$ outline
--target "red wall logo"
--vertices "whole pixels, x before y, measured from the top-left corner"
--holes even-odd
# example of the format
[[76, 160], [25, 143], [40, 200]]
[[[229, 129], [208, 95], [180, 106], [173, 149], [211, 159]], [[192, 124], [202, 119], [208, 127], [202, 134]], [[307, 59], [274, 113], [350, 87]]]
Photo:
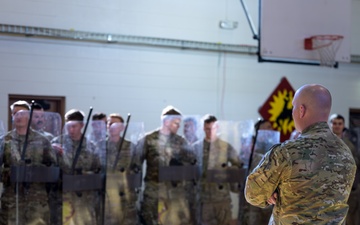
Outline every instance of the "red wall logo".
[[279, 130], [281, 135], [280, 140], [282, 142], [290, 138], [291, 132], [295, 129], [294, 122], [292, 118], [292, 102], [295, 91], [285, 77], [283, 77], [278, 85], [263, 105], [259, 110], [260, 115], [265, 119], [271, 122], [274, 130]]

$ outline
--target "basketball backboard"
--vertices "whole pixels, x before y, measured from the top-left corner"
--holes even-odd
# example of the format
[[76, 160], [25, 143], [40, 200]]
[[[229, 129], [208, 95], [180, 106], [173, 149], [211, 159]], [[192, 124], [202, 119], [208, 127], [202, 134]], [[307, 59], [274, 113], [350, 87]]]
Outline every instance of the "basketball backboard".
[[259, 15], [260, 15], [259, 26], [259, 62], [263, 61], [306, 64], [320, 65], [320, 56], [318, 50], [305, 50], [304, 45], [304, 39], [317, 35], [334, 35], [343, 36], [335, 57], [335, 62], [350, 62], [351, 10], [351, 6], [352, 0], [260, 0]]

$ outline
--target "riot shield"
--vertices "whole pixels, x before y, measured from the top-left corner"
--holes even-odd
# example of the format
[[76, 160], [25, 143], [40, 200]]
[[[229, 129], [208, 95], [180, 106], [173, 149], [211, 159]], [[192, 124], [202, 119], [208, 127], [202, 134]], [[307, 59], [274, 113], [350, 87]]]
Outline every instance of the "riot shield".
[[[259, 164], [263, 157], [266, 152], [275, 144], [280, 142], [280, 131], [264, 130], [258, 130], [257, 132], [251, 140], [247, 140], [246, 148], [243, 148], [248, 150], [244, 155], [244, 160], [248, 162], [247, 165], [247, 175]], [[261, 208], [253, 206], [246, 202], [242, 195], [240, 198], [240, 206], [241, 210], [240, 215], [240, 224], [255, 225], [268, 224], [272, 213], [272, 206], [265, 208]], [[254, 151], [250, 163], [250, 154], [252, 149]], [[255, 140], [255, 146], [252, 145]]]
[[254, 150], [256, 152], [264, 155], [274, 144], [278, 144], [280, 141], [280, 133], [279, 131], [267, 130], [259, 130], [258, 132]]
[[102, 120], [93, 120], [90, 122], [91, 126], [88, 132], [87, 139], [91, 143], [96, 146], [95, 147], [95, 152], [94, 152], [96, 155], [100, 160], [102, 168], [105, 168], [106, 152], [106, 146], [107, 130], [106, 123]]
[[0, 216], [5, 224], [50, 224], [50, 205], [49, 190], [59, 181], [59, 167], [56, 166], [56, 157], [55, 153], [51, 147], [50, 141], [44, 136], [30, 128], [29, 123], [32, 116], [32, 111], [18, 111], [13, 117], [13, 129], [5, 134], [2, 143], [1, 181], [5, 187], [1, 197], [1, 205]]
[[60, 135], [61, 133], [62, 122], [60, 114], [55, 112], [47, 112], [38, 110], [34, 110], [31, 122], [31, 126], [32, 128], [48, 138], [50, 141], [55, 137]]
[[137, 146], [134, 167], [143, 168], [143, 163], [147, 165], [145, 167], [144, 188], [141, 196], [140, 207], [140, 219], [143, 224], [195, 224], [190, 199], [194, 197], [193, 194], [188, 192], [190, 184], [192, 189], [196, 189], [196, 181], [199, 176], [196, 156], [194, 150], [187, 141], [177, 133], [181, 124], [181, 116], [166, 115], [162, 119], [161, 127], [149, 133], [142, 139]]
[[[97, 221], [92, 224], [102, 224], [103, 220], [104, 206], [105, 188], [106, 180], [106, 144], [107, 132], [106, 123], [102, 120], [93, 120], [89, 123], [91, 124], [87, 137], [87, 146], [91, 145], [95, 148], [93, 152], [96, 158], [100, 159], [101, 168], [101, 172], [92, 178], [91, 182], [98, 188], [94, 188], [96, 191], [95, 196], [96, 194], [96, 201], [93, 206], [95, 209], [95, 217]], [[90, 147], [85, 150], [92, 150]]]
[[57, 212], [58, 216], [57, 221], [63, 224], [97, 224], [100, 216], [100, 195], [103, 188], [103, 177], [101, 173], [102, 166], [101, 165], [100, 155], [105, 151], [105, 145], [99, 140], [93, 140], [85, 135], [87, 124], [89, 124], [89, 117], [86, 124], [81, 121], [70, 121], [66, 122], [63, 130], [63, 134], [53, 139], [52, 144], [58, 155], [59, 164], [62, 174], [62, 181], [58, 193], [58, 203]]
[[241, 160], [245, 163], [244, 166], [246, 169], [248, 166], [248, 165], [251, 153], [253, 143], [254, 125], [254, 121], [250, 120], [245, 120], [247, 121], [243, 121], [239, 122], [239, 129], [243, 131], [241, 136], [240, 139], [240, 156]]
[[[120, 224], [129, 225], [138, 223], [138, 218], [136, 206], [139, 192], [140, 192], [142, 175], [141, 171], [133, 172], [130, 167], [137, 143], [144, 135], [144, 124], [141, 122], [129, 122], [128, 124], [118, 123], [113, 123], [109, 128], [109, 132], [107, 140], [106, 181], [106, 190], [103, 202], [104, 206], [103, 211], [103, 224]], [[125, 133], [125, 139], [123, 137]]]
[[[211, 129], [206, 141], [204, 141], [203, 152], [203, 159], [201, 187], [201, 201], [202, 205], [201, 212], [201, 221], [206, 224], [212, 221], [220, 221], [219, 224], [228, 224], [238, 219], [239, 211], [239, 195], [245, 176], [244, 162], [239, 158], [242, 151], [242, 140], [251, 137], [252, 129], [252, 125], [245, 126], [249, 123], [228, 121], [218, 121], [211, 124], [211, 127], [205, 127], [205, 129]], [[223, 212], [225, 216], [220, 217], [216, 212]], [[216, 213], [208, 213], [212, 211]]]

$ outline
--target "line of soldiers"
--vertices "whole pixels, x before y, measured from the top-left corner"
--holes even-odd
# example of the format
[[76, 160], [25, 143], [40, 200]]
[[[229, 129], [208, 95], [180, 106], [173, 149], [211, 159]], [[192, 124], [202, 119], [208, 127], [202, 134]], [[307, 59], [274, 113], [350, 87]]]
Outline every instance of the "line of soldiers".
[[[58, 132], [62, 119], [55, 113], [45, 113], [41, 107], [20, 100], [11, 106], [14, 128], [0, 138], [0, 146], [1, 181], [3, 185], [3, 192], [1, 198], [0, 224], [94, 224], [151, 225], [164, 224], [168, 225], [199, 224], [213, 225], [252, 224], [247, 216], [241, 216], [241, 213], [249, 213], [253, 218], [260, 214], [245, 212], [247, 208], [241, 197], [246, 168], [248, 164], [248, 154], [252, 147], [254, 125], [250, 121], [246, 127], [241, 124], [219, 121], [212, 115], [206, 115], [201, 120], [197, 117], [184, 118], [184, 137], [177, 134], [182, 122], [183, 116], [179, 110], [172, 106], [166, 107], [161, 114], [161, 124], [159, 128], [145, 134], [143, 123], [136, 123], [125, 121], [119, 114], [112, 114], [107, 118], [105, 114], [93, 114], [90, 135], [85, 135], [92, 109], [85, 124], [85, 115], [81, 110], [71, 109], [65, 115], [65, 124], [62, 134]], [[255, 163], [261, 159], [262, 155], [257, 153]], [[205, 135], [201, 138], [201, 122]], [[241, 222], [239, 218], [247, 218]]]

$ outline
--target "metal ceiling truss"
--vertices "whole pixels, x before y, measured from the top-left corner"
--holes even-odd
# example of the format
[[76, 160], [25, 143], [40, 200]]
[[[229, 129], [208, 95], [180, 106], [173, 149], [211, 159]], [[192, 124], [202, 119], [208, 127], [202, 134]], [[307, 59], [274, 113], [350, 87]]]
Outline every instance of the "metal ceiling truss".
[[[257, 46], [243, 45], [237, 45], [217, 43], [195, 41], [171, 39], [167, 38], [146, 37], [140, 36], [126, 35], [107, 33], [90, 32], [82, 31], [48, 28], [28, 26], [4, 24], [0, 24], [0, 35], [17, 35], [29, 37], [47, 38], [51, 39], [68, 40], [72, 40], [86, 42], [93, 42], [126, 45], [124, 44], [135, 45], [150, 46], [185, 49], [205, 51], [226, 52], [251, 55], [257, 55], [258, 48]], [[351, 62], [360, 63], [360, 55], [351, 55]]]

